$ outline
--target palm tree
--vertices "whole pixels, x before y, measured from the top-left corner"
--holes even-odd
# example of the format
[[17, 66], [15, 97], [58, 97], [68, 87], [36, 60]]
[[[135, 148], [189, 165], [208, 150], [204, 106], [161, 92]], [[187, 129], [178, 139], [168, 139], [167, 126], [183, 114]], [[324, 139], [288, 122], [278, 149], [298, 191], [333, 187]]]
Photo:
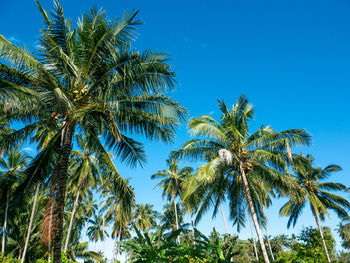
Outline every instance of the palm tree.
[[[280, 132], [275, 132], [270, 126], [262, 127], [252, 134], [249, 131], [249, 121], [253, 118], [254, 112], [253, 107], [243, 95], [232, 108], [229, 110], [224, 102], [219, 101], [219, 106], [221, 113], [220, 123], [208, 115], [204, 115], [190, 119], [188, 126], [191, 134], [195, 136], [200, 136], [205, 138], [194, 139], [185, 143], [181, 150], [173, 152], [172, 158], [186, 158], [190, 160], [204, 160], [208, 156], [216, 156], [208, 162], [200, 167], [197, 174], [199, 180], [210, 182], [217, 176], [221, 176], [221, 170], [230, 179], [240, 183], [241, 188], [231, 189], [239, 191], [243, 190], [244, 194], [240, 196], [239, 201], [230, 198], [231, 204], [231, 210], [244, 211], [244, 204], [246, 203], [252, 216], [253, 222], [256, 230], [263, 254], [265, 262], [269, 262], [259, 225], [256, 208], [253, 202], [251, 189], [255, 187], [261, 182], [265, 182], [275, 187], [285, 183], [284, 175], [280, 173], [282, 171], [287, 172], [287, 162], [292, 158], [291, 149], [291, 145], [308, 145], [310, 142], [310, 137], [303, 129], [293, 129]], [[251, 174], [254, 174], [255, 180], [250, 180]]]
[[339, 224], [339, 228], [337, 230], [339, 234], [342, 239], [342, 241], [341, 245], [346, 249], [350, 249], [350, 217], [345, 217], [343, 221]]
[[128, 217], [126, 220], [120, 220], [116, 223], [113, 226], [112, 236], [116, 237], [118, 238], [114, 240], [113, 253], [112, 263], [113, 262], [115, 262], [117, 260], [117, 256], [121, 253], [121, 246], [120, 242], [123, 241], [127, 240], [131, 238], [131, 234], [130, 229], [131, 225], [129, 224], [130, 222]]
[[3, 225], [2, 230], [2, 239], [1, 252], [3, 256], [5, 252], [6, 233], [7, 231], [8, 217], [8, 213], [9, 205], [11, 197], [11, 194], [15, 187], [18, 183], [25, 167], [26, 167], [29, 157], [26, 153], [20, 152], [20, 148], [13, 148], [15, 149], [10, 149], [6, 155], [6, 159], [2, 157], [0, 159], [0, 168], [5, 169], [2, 171], [0, 171], [0, 183], [2, 195], [2, 200], [4, 200], [5, 208]]
[[273, 251], [277, 257], [278, 258], [282, 252], [292, 248], [292, 238], [290, 238], [286, 235], [285, 234], [281, 234], [281, 235], [276, 236], [271, 239], [271, 247]]
[[172, 200], [174, 204], [175, 220], [175, 230], [178, 230], [179, 226], [178, 223], [177, 206], [176, 201], [177, 197], [182, 195], [183, 189], [183, 184], [192, 172], [192, 167], [185, 167], [179, 170], [177, 163], [175, 159], [171, 159], [166, 161], [170, 169], [160, 171], [150, 177], [153, 179], [163, 179], [157, 183], [156, 187], [160, 187], [163, 191], [163, 198], [167, 195], [168, 200]]
[[[160, 221], [162, 228], [166, 229], [170, 229], [171, 231], [175, 231], [180, 228], [184, 228], [186, 225], [183, 218], [185, 210], [179, 205], [181, 204], [177, 203], [176, 206], [176, 213], [177, 217], [176, 218], [175, 215], [175, 211], [174, 202], [168, 202], [164, 205], [163, 209], [163, 213], [160, 217]], [[177, 222], [175, 219], [177, 218]]]
[[[119, 22], [108, 20], [103, 12], [92, 11], [83, 15], [75, 29], [64, 16], [63, 10], [58, 0], [56, 0], [54, 10], [50, 17], [38, 2], [39, 9], [43, 16], [45, 24], [40, 39], [40, 47], [38, 52], [32, 53], [14, 45], [0, 34], [0, 59], [7, 61], [2, 66], [0, 97], [6, 99], [6, 103], [12, 103], [13, 107], [7, 107], [7, 114], [14, 120], [26, 120], [28, 124], [22, 129], [7, 136], [1, 142], [1, 146], [29, 137], [38, 126], [53, 119], [59, 124], [59, 129], [35, 159], [27, 171], [28, 179], [25, 183], [32, 182], [34, 178], [43, 181], [42, 168], [53, 162], [55, 166], [52, 182], [58, 192], [54, 195], [55, 211], [54, 263], [59, 263], [61, 256], [63, 217], [69, 157], [74, 143], [73, 137], [75, 133], [89, 134], [90, 143], [98, 154], [98, 160], [105, 161], [107, 154], [100, 142], [99, 135], [121, 160], [132, 166], [145, 163], [146, 158], [141, 144], [124, 134], [140, 134], [149, 139], [154, 139], [169, 143], [173, 140], [175, 126], [184, 118], [185, 110], [164, 93], [173, 87], [174, 74], [167, 63], [167, 57], [160, 53], [152, 51], [139, 52], [131, 48], [135, 27], [141, 24], [136, 18], [137, 12], [126, 13]], [[128, 192], [128, 200], [123, 201], [126, 205], [134, 194], [121, 177], [118, 184]], [[53, 152], [58, 154], [58, 160], [52, 159]]]
[[136, 205], [133, 212], [133, 220], [135, 225], [139, 230], [144, 232], [149, 230], [150, 229], [155, 227], [156, 225], [157, 212], [153, 210], [153, 205], [149, 204], [136, 204]]
[[186, 181], [184, 185], [184, 191], [186, 193], [182, 195], [183, 203], [186, 208], [197, 212], [195, 223], [198, 223], [206, 211], [213, 205], [214, 207], [212, 217], [214, 218], [219, 210], [220, 209], [224, 224], [225, 228], [226, 234], [228, 234], [228, 227], [222, 204], [226, 199], [228, 191], [230, 185], [228, 179], [224, 175], [216, 177], [212, 182], [208, 183], [197, 179], [196, 174], [192, 174]]
[[101, 253], [93, 251], [89, 251], [88, 248], [88, 242], [85, 242], [75, 245], [67, 251], [67, 254], [68, 258], [73, 259], [71, 260], [77, 261], [77, 258], [87, 260], [85, 261], [91, 260], [99, 262], [102, 262], [103, 257]]
[[[9, 134], [14, 131], [11, 127], [10, 127], [8, 118], [5, 117], [5, 113], [1, 111], [0, 112], [0, 138]], [[0, 157], [2, 157], [4, 155], [5, 151], [6, 148], [0, 148]], [[1, 71], [1, 64], [0, 66], [0, 73]]]
[[[103, 226], [107, 220], [107, 222], [113, 222], [113, 230], [112, 236], [114, 239], [113, 259], [112, 262], [114, 261], [116, 254], [119, 254], [119, 244], [117, 250], [117, 241], [122, 238], [122, 231], [125, 227], [129, 225], [132, 217], [132, 213], [124, 208], [120, 202], [121, 198], [121, 192], [118, 186], [116, 181], [113, 180], [113, 178], [109, 178], [109, 180], [105, 180], [101, 186], [100, 190], [102, 191], [102, 196], [105, 196], [105, 200], [102, 202], [103, 208], [102, 206], [103, 216]], [[130, 179], [126, 179], [127, 183]], [[134, 200], [131, 201], [134, 203]]]
[[34, 217], [36, 209], [37, 202], [39, 194], [39, 192], [41, 184], [39, 183], [38, 182], [34, 196], [33, 205], [28, 228], [27, 233], [25, 244], [23, 251], [22, 257], [21, 259], [21, 263], [24, 263], [25, 258], [29, 242], [32, 229], [33, 221], [34, 221]]
[[77, 137], [79, 148], [83, 150], [81, 151], [76, 150], [72, 151], [72, 161], [71, 168], [73, 176], [72, 175], [70, 179], [72, 185], [76, 188], [76, 192], [74, 200], [74, 203], [69, 224], [65, 243], [64, 252], [66, 252], [68, 248], [69, 240], [71, 231], [73, 226], [73, 222], [79, 201], [80, 195], [85, 194], [88, 189], [96, 186], [97, 177], [101, 177], [99, 171], [98, 162], [92, 152], [90, 151], [88, 142], [79, 134]]
[[84, 207], [84, 213], [85, 221], [88, 222], [90, 218], [96, 215], [96, 210], [97, 212], [98, 207], [97, 203], [95, 199], [93, 199], [93, 195], [91, 194], [89, 194], [86, 201], [86, 205]]
[[[45, 201], [44, 194], [39, 193], [35, 203], [35, 196], [24, 196], [16, 195], [15, 190], [12, 190], [8, 211], [7, 222], [6, 243], [5, 252], [7, 257], [17, 258], [18, 262], [20, 262], [23, 256], [24, 250], [27, 244], [26, 261], [34, 261], [41, 252], [40, 239], [40, 231], [42, 220], [42, 215]], [[4, 207], [0, 213], [3, 217], [4, 213]], [[35, 212], [33, 214], [33, 207], [36, 206]], [[21, 181], [21, 176], [17, 179]]]
[[88, 230], [87, 234], [92, 241], [96, 242], [100, 240], [101, 241], [102, 241], [106, 238], [104, 237], [108, 237], [108, 234], [105, 228], [106, 226], [107, 225], [103, 225], [103, 219], [101, 215], [96, 215], [94, 218], [89, 220], [90, 226], [89, 225]]
[[326, 214], [329, 215], [329, 210], [332, 210], [336, 212], [338, 216], [343, 218], [348, 215], [345, 209], [350, 209], [350, 204], [346, 199], [328, 191], [343, 191], [347, 188], [340, 183], [328, 182], [319, 182], [322, 180], [326, 179], [334, 172], [340, 171], [341, 167], [333, 164], [329, 165], [323, 169], [319, 167], [315, 168], [313, 166], [314, 159], [311, 155], [307, 155], [305, 159], [294, 160], [293, 168], [295, 175], [296, 186], [294, 190], [283, 193], [282, 194], [290, 197], [289, 201], [280, 209], [280, 216], [289, 216], [287, 227], [289, 228], [291, 224], [295, 225], [304, 207], [308, 203], [317, 224], [328, 261], [330, 263], [331, 261], [320, 224], [319, 219], [323, 221]]
[[[85, 237], [88, 238], [87, 233], [88, 228], [90, 219], [94, 217], [98, 208], [97, 202], [93, 198], [94, 193], [90, 189], [86, 194], [81, 196], [78, 207], [77, 208], [75, 214], [73, 227], [71, 231], [68, 249], [67, 252], [70, 246], [74, 246], [78, 244], [82, 235], [83, 230], [85, 227]], [[67, 206], [71, 211], [74, 204], [73, 196], [71, 196], [66, 199], [70, 199]], [[68, 224], [70, 220], [69, 214], [68, 212], [65, 216], [66, 223], [65, 227], [68, 233]], [[88, 241], [84, 240], [83, 242]]]

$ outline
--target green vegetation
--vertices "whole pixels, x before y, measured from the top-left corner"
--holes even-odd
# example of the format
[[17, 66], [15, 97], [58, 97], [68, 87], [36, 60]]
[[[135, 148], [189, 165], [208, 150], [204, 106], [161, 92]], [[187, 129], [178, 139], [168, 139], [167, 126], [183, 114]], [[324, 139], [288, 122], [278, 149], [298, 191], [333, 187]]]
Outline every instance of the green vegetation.
[[[311, 145], [311, 137], [304, 129], [296, 128], [277, 132], [268, 125], [251, 132], [251, 125], [254, 115], [254, 108], [245, 96], [240, 96], [232, 107], [218, 100], [220, 115], [218, 119], [205, 115], [188, 119], [188, 130], [194, 138], [185, 142], [181, 148], [171, 152], [167, 161], [168, 169], [155, 172], [150, 178], [159, 180], [155, 186], [163, 190], [163, 197], [168, 200], [161, 213], [154, 210], [152, 204], [138, 204], [131, 184], [118, 171], [113, 158], [132, 167], [146, 164], [146, 156], [142, 143], [135, 139], [140, 138], [165, 143], [172, 143], [176, 129], [185, 119], [187, 110], [169, 96], [168, 92], [174, 89], [175, 76], [164, 54], [151, 50], [139, 51], [132, 46], [136, 27], [141, 24], [136, 12], [125, 13], [121, 20], [109, 20], [105, 14], [94, 9], [82, 15], [76, 27], [65, 17], [60, 3], [55, 1], [53, 12], [47, 13], [37, 1], [44, 22], [38, 50], [34, 52], [13, 44], [0, 34], [0, 220], [1, 248], [0, 261], [10, 263], [31, 263], [108, 262], [103, 251], [94, 251], [95, 242], [105, 243], [107, 238], [113, 238], [113, 262], [117, 262], [121, 254], [127, 257], [127, 262], [310, 262], [349, 262], [350, 253], [335, 251], [335, 242], [330, 229], [321, 225], [333, 210], [342, 220], [338, 229], [344, 249], [350, 249], [350, 233], [348, 191], [347, 186], [329, 180], [332, 173], [342, 169], [333, 163], [325, 168], [314, 167], [312, 156], [294, 152], [295, 147]], [[309, 205], [317, 227], [304, 228], [298, 236], [281, 235], [272, 237], [267, 234], [268, 218], [265, 212], [275, 198], [288, 198], [279, 215], [290, 217], [287, 226], [295, 225], [304, 207]], [[222, 236], [215, 229], [206, 237], [195, 226], [211, 208], [215, 217], [220, 208], [226, 231]], [[259, 239], [242, 240], [236, 235], [230, 235], [222, 206], [226, 201], [229, 205], [229, 220], [239, 231], [251, 220]], [[38, 154], [31, 158], [22, 148], [28, 144], [37, 148]], [[180, 167], [184, 160], [193, 166]], [[16, 124], [16, 130], [9, 124]]]

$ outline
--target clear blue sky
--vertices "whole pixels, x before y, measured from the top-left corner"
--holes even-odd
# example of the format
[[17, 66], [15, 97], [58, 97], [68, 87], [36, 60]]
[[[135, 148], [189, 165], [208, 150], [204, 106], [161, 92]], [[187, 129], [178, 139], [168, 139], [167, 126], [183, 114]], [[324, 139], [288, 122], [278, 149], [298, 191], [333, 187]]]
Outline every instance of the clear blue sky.
[[[293, 128], [305, 128], [313, 137], [313, 146], [302, 151], [315, 155], [317, 165], [324, 166], [332, 162], [343, 166], [343, 170], [330, 179], [350, 185], [350, 116], [349, 104], [350, 94], [350, 1], [300, 0], [271, 1], [235, 0], [208, 1], [200, 0], [186, 1], [126, 0], [122, 1], [110, 0], [61, 0], [66, 15], [74, 20], [92, 5], [104, 8], [110, 17], [120, 17], [124, 9], [141, 9], [139, 16], [146, 24], [140, 27], [135, 46], [139, 49], [151, 48], [166, 52], [172, 57], [171, 63], [177, 73], [177, 91], [172, 94], [183, 106], [188, 108], [191, 116], [217, 113], [216, 97], [224, 100], [231, 105], [240, 94], [246, 94], [248, 98], [256, 107], [256, 116], [253, 127], [270, 124], [278, 130]], [[0, 33], [17, 43], [24, 43], [30, 48], [36, 48], [39, 30], [42, 21], [34, 0], [0, 0]], [[138, 202], [151, 202], [159, 211], [163, 205], [160, 190], [153, 190], [155, 182], [150, 180], [150, 175], [165, 168], [165, 160], [169, 151], [178, 147], [189, 138], [184, 126], [178, 130], [175, 144], [171, 146], [151, 143], [145, 144], [148, 155], [148, 165], [143, 169], [130, 170], [117, 161], [116, 163], [124, 177], [132, 177], [131, 184], [135, 189]], [[307, 208], [294, 230], [286, 231], [286, 219], [279, 218], [278, 211], [282, 203], [279, 199], [268, 212], [271, 234], [298, 232], [302, 225], [315, 225]], [[199, 228], [207, 234], [214, 224], [220, 232], [225, 231], [220, 217], [213, 222], [209, 216], [200, 223]], [[324, 223], [334, 228], [339, 222], [338, 218], [334, 214]], [[46, 0], [41, 3], [47, 8], [51, 8], [51, 1]], [[247, 229], [241, 232], [242, 239], [250, 236]]]

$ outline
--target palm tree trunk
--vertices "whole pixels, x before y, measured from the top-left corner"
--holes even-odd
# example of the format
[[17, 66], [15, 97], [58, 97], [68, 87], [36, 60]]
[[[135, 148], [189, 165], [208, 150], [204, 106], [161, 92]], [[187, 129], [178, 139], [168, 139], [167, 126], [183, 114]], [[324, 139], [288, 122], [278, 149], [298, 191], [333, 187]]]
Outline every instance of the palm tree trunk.
[[273, 261], [275, 260], [274, 255], [272, 251], [271, 245], [267, 229], [267, 227], [265, 228], [266, 234], [266, 236], [269, 248], [270, 253]]
[[328, 252], [327, 245], [326, 245], [322, 229], [319, 222], [318, 217], [313, 208], [311, 209], [314, 211], [312, 211], [316, 221], [317, 226], [319, 230], [321, 238], [325, 251], [328, 263], [331, 263], [330, 257]]
[[52, 238], [53, 233], [52, 229], [53, 213], [54, 208], [54, 204], [52, 203], [50, 208], [49, 231], [48, 249], [48, 263], [50, 263], [51, 259]]
[[77, 196], [76, 196], [72, 212], [68, 229], [66, 239], [64, 250], [64, 252], [67, 252], [68, 245], [70, 237], [70, 235], [72, 228], [74, 219], [78, 204], [80, 195], [80, 187], [79, 185]]
[[37, 201], [38, 196], [40, 187], [40, 183], [37, 184], [37, 185], [35, 194], [33, 204], [30, 220], [27, 233], [25, 244], [21, 261], [21, 263], [24, 263], [26, 252], [27, 250], [30, 237], [32, 225], [34, 217]]
[[8, 212], [9, 202], [10, 192], [8, 189], [6, 197], [6, 205], [4, 219], [3, 231], [2, 244], [2, 248], [1, 250], [2, 256], [5, 256], [5, 244], [6, 238], [7, 222]]
[[53, 205], [52, 203], [50, 208], [49, 223], [49, 230], [48, 237], [49, 235], [48, 244], [48, 263], [50, 263], [51, 259], [50, 256], [51, 258], [51, 246], [52, 236], [51, 238], [52, 232], [52, 219], [53, 209]]
[[[105, 232], [104, 234], [105, 228], [105, 215], [103, 212], [103, 229], [102, 233], [103, 241], [103, 251], [104, 255], [106, 254], [105, 251], [106, 253], [105, 248]], [[107, 200], [107, 196], [106, 194], [104, 201], [105, 205]]]
[[228, 228], [225, 216], [223, 209], [221, 199], [220, 201], [220, 207], [224, 223], [225, 227], [226, 234], [230, 233], [228, 232]]
[[251, 232], [253, 245], [255, 254], [257, 260], [259, 260], [258, 253], [257, 254], [257, 249], [254, 237], [254, 234], [252, 226], [252, 221], [251, 216], [249, 210], [248, 212], [249, 220], [250, 224], [250, 228]]
[[112, 263], [116, 262], [115, 261], [115, 257], [117, 248], [117, 242], [118, 234], [117, 229], [116, 229], [114, 237], [113, 253], [112, 259]]
[[190, 215], [191, 219], [192, 232], [193, 238], [195, 235], [194, 226], [193, 215], [191, 211]]
[[[120, 253], [120, 245], [121, 244], [117, 243], [117, 248], [116, 253], [117, 257]], [[118, 242], [121, 241], [121, 233], [120, 233], [118, 237]], [[121, 229], [119, 230], [121, 231]]]
[[174, 202], [174, 206], [175, 218], [175, 225], [176, 229], [174, 230], [178, 230], [178, 221], [177, 206], [176, 201], [176, 197], [175, 195], [173, 202]]
[[69, 123], [65, 123], [66, 126], [63, 130], [63, 140], [60, 157], [58, 162], [59, 168], [57, 179], [57, 195], [55, 199], [55, 218], [56, 216], [55, 225], [56, 225], [55, 230], [54, 244], [53, 259], [53, 263], [61, 263], [61, 253], [63, 233], [63, 226], [64, 212], [65, 200], [66, 186], [68, 171], [68, 165], [72, 144], [72, 139], [74, 132], [74, 125], [70, 125]]
[[248, 183], [243, 166], [241, 162], [240, 162], [239, 166], [240, 174], [241, 174], [245, 192], [246, 194], [248, 206], [249, 206], [253, 221], [257, 234], [261, 248], [263, 255], [265, 263], [270, 263], [267, 253], [264, 243], [262, 234], [261, 233], [259, 225], [251, 196]]
[[[174, 204], [175, 218], [175, 225], [177, 231], [178, 229], [178, 217], [177, 210], [176, 197], [178, 196], [174, 196], [174, 201], [173, 199]], [[178, 243], [180, 243], [179, 236], [177, 238]]]
[[[118, 242], [122, 241], [121, 240], [122, 234], [122, 226], [120, 225], [118, 238]], [[121, 244], [117, 243], [117, 248], [116, 253], [117, 257], [120, 253], [120, 245]]]
[[54, 234], [54, 230], [56, 230], [52, 228], [56, 225], [52, 222], [56, 219], [53, 216], [54, 209], [55, 205], [55, 198], [57, 190], [56, 185], [57, 187], [57, 183], [56, 180], [59, 169], [59, 161], [52, 173], [52, 178], [51, 182], [50, 191], [48, 202], [46, 205], [46, 207], [44, 220], [47, 215], [46, 214], [47, 212], [48, 214], [48, 221], [47, 236], [46, 233], [42, 233], [42, 240], [44, 237], [44, 242], [47, 242], [47, 246], [48, 250], [47, 249], [48, 263], [52, 262], [51, 261], [52, 251], [52, 243]]

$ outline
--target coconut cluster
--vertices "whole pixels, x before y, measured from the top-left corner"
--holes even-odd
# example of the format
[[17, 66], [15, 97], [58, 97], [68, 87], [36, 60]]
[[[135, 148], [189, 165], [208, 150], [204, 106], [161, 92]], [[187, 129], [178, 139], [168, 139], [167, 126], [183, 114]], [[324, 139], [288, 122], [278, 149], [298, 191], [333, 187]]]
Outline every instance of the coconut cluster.
[[53, 120], [58, 120], [59, 118], [63, 118], [63, 115], [59, 114], [55, 112], [52, 112], [50, 116], [50, 118], [55, 119]]
[[248, 157], [249, 152], [245, 150], [241, 153], [243, 154], [241, 155], [244, 161], [244, 168], [249, 172], [253, 170], [253, 167], [252, 162]]
[[73, 91], [73, 102], [76, 102], [84, 98], [87, 93], [88, 93], [88, 88], [86, 84], [83, 88], [79, 90], [77, 89]]

